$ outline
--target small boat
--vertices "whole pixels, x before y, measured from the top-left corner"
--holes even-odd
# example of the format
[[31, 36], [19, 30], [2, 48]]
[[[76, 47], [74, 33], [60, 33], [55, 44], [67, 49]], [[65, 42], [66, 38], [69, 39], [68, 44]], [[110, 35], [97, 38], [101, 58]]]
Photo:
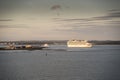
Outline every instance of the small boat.
[[49, 45], [47, 43], [42, 46], [44, 47], [49, 47]]

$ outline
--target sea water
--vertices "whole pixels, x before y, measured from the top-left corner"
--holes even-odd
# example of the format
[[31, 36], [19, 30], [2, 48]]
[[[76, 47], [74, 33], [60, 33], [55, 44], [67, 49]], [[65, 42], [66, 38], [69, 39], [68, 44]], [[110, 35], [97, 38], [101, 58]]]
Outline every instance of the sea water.
[[27, 50], [12, 50], [0, 51], [0, 80], [120, 80], [120, 45], [96, 45], [91, 48], [67, 48], [66, 45], [51, 45], [50, 48], [42, 50], [35, 50], [31, 51]]

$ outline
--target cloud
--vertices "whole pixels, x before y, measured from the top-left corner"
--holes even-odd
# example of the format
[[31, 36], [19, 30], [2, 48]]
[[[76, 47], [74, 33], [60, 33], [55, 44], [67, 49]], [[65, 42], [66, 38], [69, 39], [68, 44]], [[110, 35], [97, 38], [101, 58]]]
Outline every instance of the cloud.
[[[72, 34], [76, 33], [74, 34], [78, 36], [76, 37], [85, 38], [83, 39], [87, 38], [86, 39], [89, 37], [90, 40], [91, 39], [107, 39], [108, 37], [111, 39], [120, 39], [119, 37], [120, 31], [119, 33], [120, 27], [118, 26], [106, 25], [108, 26], [104, 25], [100, 26], [96, 25], [96, 28], [95, 26], [93, 27], [89, 27], [83, 28], [79, 27], [65, 28], [60, 28], [56, 29], [56, 31], [61, 32], [67, 32], [68, 34]], [[110, 35], [112, 37], [109, 37]], [[90, 37], [88, 36], [90, 36], [92, 37]]]
[[119, 20], [120, 16], [120, 10], [110, 10], [106, 15], [94, 17], [86, 18], [54, 18], [54, 20], [57, 24], [57, 22], [60, 23], [56, 25], [58, 25], [55, 30], [61, 32], [76, 33], [80, 35], [82, 33], [84, 34], [82, 35], [89, 34], [93, 35], [98, 34], [102, 34], [102, 33], [106, 35], [107, 37], [109, 33], [111, 35], [116, 35], [114, 34], [118, 35], [120, 28], [120, 18]]
[[61, 9], [61, 6], [59, 5], [53, 5], [51, 8], [51, 10], [54, 10]]
[[94, 17], [90, 19], [97, 20], [108, 20], [116, 18], [120, 18], [120, 10], [109, 10], [108, 14], [103, 16]]
[[114, 10], [116, 9], [112, 10], [109, 10], [107, 14], [106, 15], [93, 17], [87, 18], [54, 18], [53, 20], [59, 23], [57, 29], [58, 32], [59, 30], [62, 31], [73, 31], [73, 29], [76, 29], [78, 31], [81, 29], [85, 28], [86, 29], [91, 29], [97, 27], [106, 27], [104, 26], [109, 27], [110, 26], [111, 27], [120, 26], [120, 19], [117, 18], [120, 18], [120, 10]]
[[58, 18], [54, 20], [59, 21], [73, 22], [86, 22], [87, 20], [87, 22], [91, 21], [95, 21], [98, 20], [96, 21], [103, 20], [110, 20], [118, 18], [120, 18], [120, 10], [116, 10], [118, 9], [114, 10], [109, 10], [107, 14], [102, 16], [98, 16], [89, 18], [64, 18], [62, 19]]
[[120, 10], [119, 12], [115, 12], [109, 13], [108, 17], [115, 18], [120, 18]]
[[120, 24], [120, 21], [116, 21], [118, 20], [114, 21], [109, 21], [110, 23], [115, 24]]
[[0, 19], [0, 23], [2, 20], [3, 22], [6, 21], [13, 21], [13, 19]]
[[76, 22], [79, 21], [77, 22], [83, 21], [81, 22], [90, 21], [92, 20], [88, 18], [80, 19], [82, 18], [57, 18], [53, 20], [59, 21], [63, 21], [70, 22], [68, 21], [72, 22]]
[[60, 14], [59, 10], [63, 9], [62, 8], [61, 5], [54, 5], [49, 9], [56, 11], [57, 16], [61, 15]]
[[0, 28], [28, 28], [28, 26], [26, 26], [23, 24], [18, 24], [16, 25], [0, 25]]

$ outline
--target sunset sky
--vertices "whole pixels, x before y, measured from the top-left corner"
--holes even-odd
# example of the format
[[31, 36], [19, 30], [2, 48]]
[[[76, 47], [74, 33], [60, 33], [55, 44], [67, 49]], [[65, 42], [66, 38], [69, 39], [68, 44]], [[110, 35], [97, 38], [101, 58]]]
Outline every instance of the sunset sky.
[[120, 40], [120, 0], [0, 0], [0, 40], [61, 40], [76, 39], [95, 40]]

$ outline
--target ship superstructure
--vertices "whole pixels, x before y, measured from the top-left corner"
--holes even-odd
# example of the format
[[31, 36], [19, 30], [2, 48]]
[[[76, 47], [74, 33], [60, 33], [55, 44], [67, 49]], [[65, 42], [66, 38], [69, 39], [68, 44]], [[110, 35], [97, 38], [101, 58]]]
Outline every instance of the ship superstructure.
[[67, 42], [67, 46], [70, 47], [92, 47], [92, 44], [90, 43], [86, 40], [70, 40]]

